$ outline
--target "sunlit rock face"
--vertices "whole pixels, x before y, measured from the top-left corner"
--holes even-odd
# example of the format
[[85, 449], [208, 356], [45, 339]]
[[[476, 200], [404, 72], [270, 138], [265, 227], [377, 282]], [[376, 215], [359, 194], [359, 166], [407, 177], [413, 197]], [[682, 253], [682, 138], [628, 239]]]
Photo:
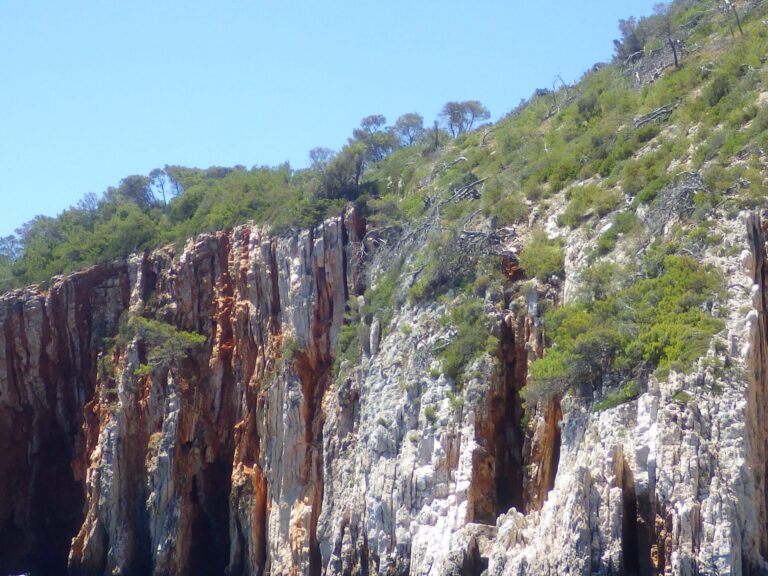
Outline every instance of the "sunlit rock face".
[[[543, 340], [537, 302], [551, 287], [532, 292], [521, 305], [487, 302], [496, 349], [473, 360], [460, 391], [440, 370], [439, 349], [455, 335], [440, 320], [451, 303], [404, 304], [385, 327], [373, 317], [361, 360], [333, 365], [346, 312], [380, 276], [386, 262], [372, 258], [363, 217], [352, 209], [311, 231], [280, 238], [252, 225], [196, 238], [178, 250], [171, 247], [131, 258], [126, 264], [98, 267], [2, 297], [0, 310], [0, 574], [314, 575], [321, 574], [533, 575], [544, 574], [763, 574], [768, 546], [766, 475], [768, 471], [768, 357], [765, 232], [756, 214], [723, 224], [722, 232], [744, 252], [715, 262], [729, 278], [726, 350], [712, 346], [708, 358], [726, 357], [739, 370], [717, 371], [715, 361], [700, 361], [694, 373], [653, 381], [637, 400], [599, 413], [573, 397], [554, 398], [526, 411], [518, 394], [528, 381], [528, 362], [542, 354]], [[175, 339], [153, 343], [130, 329], [132, 317], [148, 317], [179, 332], [204, 336], [165, 362], [157, 358]], [[573, 255], [581, 248], [574, 237], [566, 250]]]

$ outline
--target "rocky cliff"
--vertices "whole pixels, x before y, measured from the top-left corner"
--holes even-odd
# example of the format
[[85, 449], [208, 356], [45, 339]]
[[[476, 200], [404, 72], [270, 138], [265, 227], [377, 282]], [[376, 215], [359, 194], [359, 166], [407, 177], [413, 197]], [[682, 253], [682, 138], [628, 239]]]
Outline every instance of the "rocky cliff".
[[[120, 189], [26, 229], [23, 254], [2, 269], [18, 282], [119, 256], [123, 259], [0, 295], [0, 575], [245, 576], [344, 575], [501, 576], [578, 575], [768, 575], [768, 214], [764, 211], [768, 177], [768, 6], [759, 0], [716, 3], [676, 0], [647, 19], [622, 21], [613, 64], [596, 66], [577, 83], [538, 90], [497, 123], [449, 138], [438, 130], [395, 151], [384, 151], [368, 136], [309, 169], [169, 169], [180, 194], [169, 203], [140, 206]], [[247, 224], [127, 257], [123, 246], [156, 246], [161, 240], [253, 217], [274, 227]], [[131, 216], [150, 224], [151, 236], [128, 242]], [[319, 222], [319, 226], [299, 232], [297, 222]]]
[[[320, 573], [322, 560], [317, 526], [324, 495], [323, 431], [331, 385], [332, 350], [349, 295], [358, 289], [356, 247], [364, 230], [364, 222], [352, 214], [290, 239], [272, 239], [247, 226], [230, 233], [199, 237], [176, 255], [170, 249], [132, 258], [125, 267], [93, 269], [53, 281], [50, 288], [35, 287], [5, 296], [2, 302], [3, 348], [0, 394], [2, 429], [0, 571], [91, 574], [190, 574]], [[190, 354], [141, 373], [152, 353], [146, 341], [126, 330], [127, 318], [150, 312], [153, 317], [186, 331], [205, 335], [205, 343]], [[125, 334], [111, 347], [101, 342], [121, 331]]]
[[[194, 239], [179, 251], [169, 248], [133, 257], [124, 265], [102, 266], [3, 296], [0, 306], [0, 573], [67, 574], [433, 574], [763, 574], [768, 570], [768, 453], [768, 386], [765, 231], [758, 215], [745, 213], [721, 225], [738, 250], [710, 259], [728, 277], [727, 330], [693, 372], [651, 381], [637, 400], [597, 412], [575, 398], [553, 398], [526, 415], [518, 392], [527, 384], [527, 362], [543, 353], [538, 300], [561, 298], [568, 285], [486, 298], [496, 350], [475, 359], [460, 393], [440, 370], [439, 350], [456, 335], [440, 321], [451, 301], [401, 306], [383, 334], [374, 318], [361, 360], [334, 365], [338, 337], [348, 310], [376, 280], [363, 216], [351, 209], [341, 217], [292, 237], [272, 237], [252, 225]], [[166, 350], [175, 334], [157, 342], [130, 327], [132, 317], [147, 317], [182, 334], [203, 335], [180, 353]], [[577, 234], [567, 247], [574, 267], [583, 248]]]

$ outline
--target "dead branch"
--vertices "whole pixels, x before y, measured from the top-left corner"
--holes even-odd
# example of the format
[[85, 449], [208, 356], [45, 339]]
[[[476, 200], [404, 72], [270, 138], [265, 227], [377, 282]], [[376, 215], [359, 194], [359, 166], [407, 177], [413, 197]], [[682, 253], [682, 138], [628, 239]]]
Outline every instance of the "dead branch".
[[[553, 103], [544, 119], [545, 120], [555, 116], [560, 112], [562, 107], [574, 101], [576, 97], [571, 92], [572, 87], [566, 83], [560, 75], [556, 75], [553, 81], [551, 94]], [[558, 85], [558, 80], [560, 83], [560, 87], [565, 93], [564, 97], [559, 103], [557, 99]]]
[[644, 52], [643, 50], [639, 50], [629, 55], [625, 60], [623, 65], [626, 66], [642, 58]]
[[486, 177], [460, 187], [454, 190], [452, 196], [446, 201], [457, 201], [469, 199], [478, 199], [480, 196], [475, 187], [488, 179], [488, 177]]
[[480, 213], [481, 209], [477, 209], [465, 219], [462, 229], [464, 233], [468, 233], [471, 232], [467, 230], [467, 225]]
[[441, 166], [441, 170], [444, 171], [448, 170], [450, 168], [459, 163], [467, 160], [465, 156], [460, 156], [454, 160], [450, 162], [443, 162]]
[[679, 102], [675, 102], [674, 104], [666, 105], [659, 108], [634, 120], [634, 125], [635, 129], [638, 129], [645, 125], [658, 120], [665, 121], [669, 117], [679, 104]]
[[426, 266], [427, 265], [422, 265], [417, 269], [413, 271], [404, 273], [403, 272], [402, 277], [416, 276], [422, 272]]

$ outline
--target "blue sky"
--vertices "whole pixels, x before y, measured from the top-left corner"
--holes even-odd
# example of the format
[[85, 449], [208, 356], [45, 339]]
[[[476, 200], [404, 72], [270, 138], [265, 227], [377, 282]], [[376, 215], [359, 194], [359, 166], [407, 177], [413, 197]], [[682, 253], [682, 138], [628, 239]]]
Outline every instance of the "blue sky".
[[523, 2], [512, 0], [390, 0], [382, 3], [365, 0], [288, 1], [206, 0], [0, 0], [0, 235], [6, 235], [37, 214], [55, 215], [89, 192], [100, 193], [127, 175], [145, 173], [169, 163], [189, 166], [274, 165], [288, 160], [294, 168], [306, 166], [307, 151], [316, 145], [339, 149], [362, 117], [379, 112], [392, 122], [402, 113], [417, 111], [430, 123], [447, 100], [479, 99], [497, 119], [538, 87], [550, 87], [556, 74], [574, 81], [595, 62], [609, 60], [619, 18], [649, 14], [655, 1], [641, 0]]

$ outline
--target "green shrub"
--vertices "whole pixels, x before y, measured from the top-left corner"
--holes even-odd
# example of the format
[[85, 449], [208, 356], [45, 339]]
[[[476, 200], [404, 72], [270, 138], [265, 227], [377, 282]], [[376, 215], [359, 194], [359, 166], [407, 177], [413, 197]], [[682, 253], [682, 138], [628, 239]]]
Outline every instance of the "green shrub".
[[706, 100], [710, 107], [717, 105], [730, 91], [731, 87], [729, 78], [723, 74], [718, 74], [712, 80], [705, 94]]
[[723, 238], [722, 234], [715, 233], [711, 230], [712, 226], [710, 221], [703, 221], [703, 222], [694, 227], [687, 233], [686, 238], [687, 242], [695, 246], [714, 246], [719, 244], [722, 242]]
[[659, 125], [655, 123], [647, 124], [636, 130], [633, 136], [635, 141], [640, 144], [644, 144], [648, 142], [654, 138], [660, 133], [661, 129]]
[[668, 169], [669, 163], [679, 152], [674, 144], [666, 142], [653, 151], [646, 153], [642, 157], [630, 160], [625, 164], [622, 175], [622, 187], [626, 196], [636, 196], [633, 206], [642, 203], [649, 203], [655, 196], [670, 180]]
[[510, 224], [524, 221], [527, 217], [529, 210], [522, 195], [518, 192], [505, 189], [504, 184], [496, 178], [491, 184], [484, 189], [482, 200], [482, 206], [484, 215], [489, 216], [495, 216], [500, 225]]
[[571, 384], [572, 366], [575, 360], [573, 355], [559, 348], [550, 348], [543, 357], [532, 362], [529, 367], [529, 373], [532, 381], [520, 392], [527, 406], [532, 407], [540, 400], [564, 394]]
[[[104, 352], [99, 354], [97, 362], [97, 378], [102, 382], [110, 381], [115, 379], [115, 368], [112, 362], [111, 354]], [[111, 350], [111, 345], [106, 348]]]
[[637, 381], [631, 379], [627, 384], [618, 390], [610, 392], [601, 400], [593, 405], [593, 411], [598, 412], [614, 408], [620, 405], [633, 400], [637, 398], [641, 391]]
[[596, 249], [598, 255], [604, 255], [612, 251], [615, 247], [619, 237], [623, 235], [629, 234], [639, 229], [640, 224], [635, 213], [629, 210], [616, 214], [613, 225], [598, 238]]
[[352, 364], [356, 364], [362, 356], [363, 347], [364, 325], [360, 323], [359, 316], [349, 319], [345, 319], [345, 324], [341, 327], [336, 345], [334, 360], [334, 374], [338, 374], [342, 363], [346, 361]]
[[550, 239], [541, 227], [532, 230], [530, 240], [525, 247], [520, 258], [521, 266], [529, 277], [534, 277], [543, 282], [547, 281], [553, 276], [562, 276], [564, 272], [564, 253], [561, 238]]
[[638, 194], [635, 201], [635, 204], [640, 203], [647, 204], [654, 200], [660, 191], [667, 185], [668, 181], [667, 177], [663, 177], [661, 178], [656, 178], [647, 183]]
[[449, 404], [451, 411], [455, 413], [459, 413], [463, 409], [464, 405], [464, 397], [461, 391], [456, 392], [450, 391], [446, 394], [449, 400]]
[[399, 284], [402, 273], [402, 259], [393, 265], [388, 271], [380, 276], [372, 287], [367, 289], [364, 295], [365, 305], [361, 311], [361, 315], [367, 323], [370, 323], [374, 317], [378, 317], [383, 331], [389, 327], [397, 304], [397, 300]]
[[437, 420], [437, 408], [433, 405], [429, 405], [424, 408], [424, 414], [425, 418], [430, 425], [434, 425]]
[[299, 351], [299, 344], [295, 337], [291, 334], [283, 335], [282, 343], [282, 347], [281, 354], [283, 358], [289, 359], [293, 359]]
[[151, 376], [154, 372], [154, 368], [147, 364], [140, 364], [139, 367], [134, 370], [134, 375], [138, 377], [142, 377]]
[[619, 192], [605, 189], [591, 184], [583, 186], [578, 186], [570, 189], [568, 195], [569, 202], [565, 210], [558, 219], [558, 225], [563, 226], [567, 225], [571, 228], [576, 228], [586, 219], [592, 216], [602, 217], [616, 208], [621, 200]]
[[713, 336], [724, 327], [724, 321], [708, 312], [723, 296], [723, 280], [716, 271], [687, 256], [664, 255], [660, 247], [655, 247], [644, 262], [645, 277], [626, 287], [600, 291], [599, 297], [586, 298], [549, 312], [545, 315], [544, 322], [548, 342], [555, 347], [542, 358], [533, 362], [530, 368], [533, 381], [546, 394], [555, 393], [575, 385], [581, 389], [600, 389], [605, 381], [640, 377], [656, 369], [661, 376], [671, 368], [686, 370], [705, 353]]
[[598, 98], [596, 94], [590, 93], [580, 98], [577, 102], [578, 113], [582, 121], [587, 122], [589, 121], [601, 112]]
[[417, 280], [408, 291], [408, 298], [411, 303], [435, 298], [452, 290], [458, 290], [463, 291], [471, 286], [477, 277], [478, 269], [478, 258], [468, 254], [460, 239], [460, 227], [449, 225], [442, 232], [431, 239], [426, 248], [422, 253], [425, 259]]
[[577, 294], [580, 299], [587, 302], [599, 301], [607, 298], [616, 292], [620, 280], [627, 271], [612, 262], [607, 262], [603, 261], [594, 264], [583, 269], [580, 275]]
[[154, 370], [167, 368], [173, 365], [177, 366], [197, 348], [206, 341], [205, 336], [192, 332], [180, 330], [171, 324], [148, 318], [134, 316], [129, 321], [129, 327], [134, 331], [135, 335], [147, 345], [147, 364], [139, 367], [136, 372], [145, 375]]
[[457, 333], [448, 345], [439, 352], [444, 374], [458, 384], [463, 370], [471, 360], [486, 351], [494, 354], [496, 350], [491, 339], [491, 329], [481, 300], [472, 298], [453, 307], [448, 315], [443, 319], [444, 323], [454, 328]]

